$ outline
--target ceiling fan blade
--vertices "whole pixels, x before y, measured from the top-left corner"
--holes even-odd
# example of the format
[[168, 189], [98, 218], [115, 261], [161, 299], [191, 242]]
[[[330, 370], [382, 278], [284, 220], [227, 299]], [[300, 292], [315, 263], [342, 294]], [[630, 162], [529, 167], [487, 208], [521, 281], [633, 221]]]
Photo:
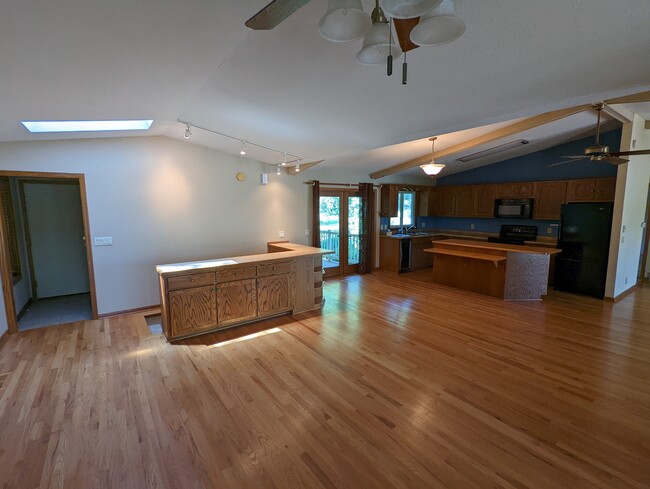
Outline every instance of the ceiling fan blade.
[[642, 92], [625, 96], [605, 100], [605, 103], [610, 105], [614, 104], [637, 103], [646, 102], [650, 102], [650, 91]]
[[272, 29], [278, 25], [301, 7], [311, 0], [273, 0], [256, 14], [246, 21], [245, 25], [250, 28], [256, 30], [268, 30]]
[[563, 161], [556, 163], [548, 165], [546, 166], [548, 167], [552, 167], [574, 162], [583, 160], [585, 158], [581, 157], [580, 158], [576, 158], [565, 161]]
[[615, 152], [609, 153], [610, 155], [615, 156], [624, 156], [645, 155], [650, 155], [650, 149], [646, 150], [626, 151], [619, 152]]
[[617, 165], [628, 163], [629, 163], [629, 160], [612, 156], [608, 156], [602, 161], [607, 161], [607, 162], [612, 164]]

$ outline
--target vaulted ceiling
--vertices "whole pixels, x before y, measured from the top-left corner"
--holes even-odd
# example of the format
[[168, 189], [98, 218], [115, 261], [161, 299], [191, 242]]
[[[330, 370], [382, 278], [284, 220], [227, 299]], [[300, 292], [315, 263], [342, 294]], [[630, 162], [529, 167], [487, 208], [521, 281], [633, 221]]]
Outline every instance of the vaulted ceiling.
[[[316, 28], [328, 2], [313, 0], [272, 31], [251, 31], [243, 22], [266, 4], [267, 0], [214, 1], [210, 0], [146, 0], [134, 1], [23, 0], [19, 2], [4, 2], [0, 9], [0, 141], [81, 137], [77, 134], [31, 135], [19, 123], [26, 119], [155, 119], [150, 134], [182, 139], [185, 127], [175, 121], [179, 118], [244, 139], [316, 160], [325, 159], [324, 166], [356, 166], [373, 172], [429, 151], [427, 137], [461, 131], [650, 88], [650, 11], [647, 0], [548, 0], [543, 2], [455, 0], [458, 13], [468, 25], [464, 36], [445, 46], [420, 48], [409, 54], [410, 82], [404, 87], [397, 76], [387, 77], [384, 67], [361, 66], [354, 60], [361, 43], [331, 44], [320, 37]], [[584, 133], [591, 124], [588, 114], [536, 132], [540, 144], [526, 149], [533, 150]], [[195, 130], [192, 142], [236, 153], [240, 145], [221, 137]], [[276, 153], [251, 148], [250, 157], [272, 163], [280, 160]], [[370, 11], [374, 2], [364, 1], [365, 10]]]

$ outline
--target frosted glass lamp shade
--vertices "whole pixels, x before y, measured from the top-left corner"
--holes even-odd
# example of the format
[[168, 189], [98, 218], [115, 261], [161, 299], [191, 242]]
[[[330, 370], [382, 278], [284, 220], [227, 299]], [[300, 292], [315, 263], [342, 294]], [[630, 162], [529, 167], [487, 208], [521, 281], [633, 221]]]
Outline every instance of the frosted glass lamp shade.
[[373, 24], [369, 33], [365, 36], [361, 50], [357, 54], [357, 62], [368, 65], [385, 63], [389, 54], [389, 47], [391, 47], [390, 52], [395, 60], [401, 56], [402, 50], [394, 40], [391, 46], [390, 37], [390, 25], [382, 22], [378, 22]]
[[441, 0], [381, 0], [380, 3], [383, 10], [388, 16], [397, 19], [404, 19], [420, 17], [435, 9], [441, 2]]
[[361, 38], [368, 33], [372, 25], [370, 15], [364, 12], [360, 0], [329, 0], [327, 12], [321, 19], [319, 23], [319, 32], [321, 36], [327, 40], [334, 42], [347, 42], [357, 40]]
[[432, 160], [432, 162], [424, 165], [420, 165], [420, 168], [428, 175], [433, 176], [438, 174], [445, 168], [445, 164], [440, 164], [434, 163]]
[[465, 32], [466, 28], [464, 21], [457, 16], [454, 8], [452, 0], [443, 0], [439, 7], [424, 16], [411, 32], [410, 39], [413, 43], [421, 46], [436, 45], [440, 45], [448, 43], [458, 38]]

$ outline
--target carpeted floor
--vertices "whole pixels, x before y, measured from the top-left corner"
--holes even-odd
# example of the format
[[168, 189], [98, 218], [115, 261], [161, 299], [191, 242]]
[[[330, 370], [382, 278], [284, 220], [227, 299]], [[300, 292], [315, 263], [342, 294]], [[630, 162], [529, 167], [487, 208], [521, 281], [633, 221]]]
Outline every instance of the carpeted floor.
[[20, 331], [31, 329], [91, 319], [92, 313], [90, 297], [89, 293], [80, 294], [40, 299], [30, 305], [18, 322]]

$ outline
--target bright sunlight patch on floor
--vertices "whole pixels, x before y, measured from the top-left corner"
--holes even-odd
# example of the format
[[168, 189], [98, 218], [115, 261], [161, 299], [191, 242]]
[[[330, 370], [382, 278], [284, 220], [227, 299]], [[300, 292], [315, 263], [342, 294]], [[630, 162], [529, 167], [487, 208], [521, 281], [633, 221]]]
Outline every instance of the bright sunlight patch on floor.
[[262, 336], [275, 333], [281, 332], [282, 331], [279, 327], [275, 327], [270, 329], [244, 336], [230, 340], [225, 341], [217, 343], [210, 345], [210, 348], [221, 347], [231, 344], [235, 343], [250, 340]]

